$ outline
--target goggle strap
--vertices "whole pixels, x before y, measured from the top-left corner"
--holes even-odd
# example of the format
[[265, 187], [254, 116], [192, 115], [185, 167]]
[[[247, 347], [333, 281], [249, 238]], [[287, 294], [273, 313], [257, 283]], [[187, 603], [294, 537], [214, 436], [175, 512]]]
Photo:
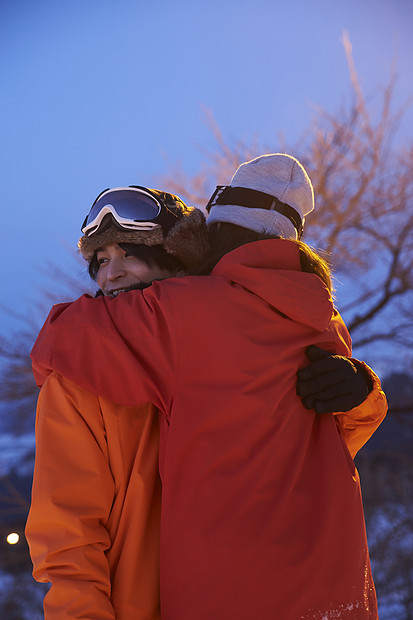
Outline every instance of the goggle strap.
[[150, 189], [140, 186], [132, 185], [128, 187], [139, 189], [142, 190], [147, 194], [153, 197], [161, 206], [161, 210], [157, 217], [154, 220], [155, 222], [160, 224], [165, 231], [169, 231], [173, 227], [177, 220], [178, 216], [176, 212], [174, 212], [175, 207], [168, 202], [165, 195], [161, 194], [161, 196], [153, 194]]

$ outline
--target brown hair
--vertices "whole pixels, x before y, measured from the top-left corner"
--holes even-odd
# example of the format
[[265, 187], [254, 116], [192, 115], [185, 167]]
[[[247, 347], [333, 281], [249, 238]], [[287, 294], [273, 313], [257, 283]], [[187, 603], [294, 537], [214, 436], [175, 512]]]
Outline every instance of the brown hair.
[[[205, 274], [209, 274], [222, 257], [233, 250], [247, 243], [261, 240], [281, 238], [276, 236], [258, 233], [249, 229], [245, 228], [229, 223], [214, 223], [209, 228], [210, 245], [212, 250], [209, 259], [203, 264], [199, 273]], [[327, 259], [304, 242], [292, 240], [297, 244], [299, 250], [301, 267], [302, 271], [316, 274], [325, 284], [330, 292], [332, 292], [332, 285], [330, 265]]]
[[[180, 271], [188, 271], [180, 260], [175, 256], [168, 253], [161, 245], [149, 246], [143, 244], [123, 243], [117, 244], [127, 253], [134, 256], [150, 267], [155, 265], [163, 269], [169, 270], [172, 273]], [[94, 253], [89, 263], [88, 269], [90, 277], [95, 281], [99, 270], [99, 265], [97, 259], [97, 249]]]

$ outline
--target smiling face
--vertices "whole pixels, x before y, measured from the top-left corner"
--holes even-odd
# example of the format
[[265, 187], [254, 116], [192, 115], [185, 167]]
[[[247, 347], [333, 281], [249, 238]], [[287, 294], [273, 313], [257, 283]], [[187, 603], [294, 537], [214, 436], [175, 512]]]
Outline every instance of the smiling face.
[[159, 266], [156, 263], [148, 264], [123, 249], [118, 245], [108, 245], [98, 250], [96, 256], [98, 267], [96, 281], [103, 294], [107, 296], [115, 296], [120, 292], [142, 283], [150, 283], [154, 280], [159, 280], [176, 276], [181, 274]]

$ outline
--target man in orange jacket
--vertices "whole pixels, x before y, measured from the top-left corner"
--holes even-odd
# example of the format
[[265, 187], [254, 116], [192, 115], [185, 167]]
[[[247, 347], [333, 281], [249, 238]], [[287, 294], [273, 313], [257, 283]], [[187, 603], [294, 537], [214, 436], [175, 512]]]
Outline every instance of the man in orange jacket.
[[[296, 613], [341, 612], [357, 609], [361, 618], [374, 616], [374, 605], [357, 480], [332, 416], [312, 417], [294, 395], [295, 372], [304, 362], [304, 346], [316, 342], [348, 355], [349, 338], [341, 321], [333, 311], [327, 289], [315, 275], [302, 273], [291, 241], [268, 239], [234, 250], [220, 261], [209, 278], [188, 278], [159, 283], [144, 291], [122, 296], [110, 303], [97, 299], [93, 310], [86, 298], [56, 307], [32, 354], [40, 377], [53, 368], [85, 388], [117, 402], [131, 405], [150, 400], [161, 408], [163, 424], [161, 462], [164, 490], [163, 537], [164, 617], [179, 618], [277, 617], [296, 618]], [[287, 557], [291, 559], [301, 591], [297, 600], [293, 600]], [[365, 404], [353, 412], [353, 420], [369, 421], [371, 410]], [[316, 497], [325, 510], [321, 525], [312, 517]], [[353, 563], [356, 583], [351, 599], [347, 573]], [[209, 361], [208, 378], [201, 370], [199, 360]], [[188, 307], [196, 311], [190, 323], [184, 319]], [[332, 564], [332, 541], [336, 543], [338, 560]], [[206, 314], [212, 298], [218, 314]], [[341, 529], [344, 533], [342, 541], [332, 535]], [[211, 355], [211, 335], [218, 354]], [[272, 356], [283, 363], [268, 364]], [[340, 584], [337, 579], [338, 572], [345, 571]], [[303, 575], [311, 582], [302, 588]], [[285, 532], [289, 531], [285, 544], [281, 544]], [[81, 359], [84, 373], [76, 366]], [[317, 554], [322, 565], [316, 569]], [[70, 330], [74, 340], [66, 338]]]

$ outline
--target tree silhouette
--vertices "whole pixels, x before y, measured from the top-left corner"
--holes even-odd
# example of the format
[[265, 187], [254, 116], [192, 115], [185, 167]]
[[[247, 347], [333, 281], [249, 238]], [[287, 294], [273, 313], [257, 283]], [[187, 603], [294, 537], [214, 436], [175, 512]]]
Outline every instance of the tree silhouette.
[[336, 278], [345, 284], [345, 297], [339, 307], [352, 335], [354, 351], [367, 354], [371, 360], [375, 359], [373, 351], [382, 345], [376, 357], [385, 355], [394, 366], [402, 356], [403, 368], [413, 368], [413, 332], [411, 328], [413, 317], [413, 142], [399, 147], [396, 140], [399, 124], [405, 110], [405, 105], [393, 112], [395, 78], [390, 81], [369, 104], [361, 91], [355, 69], [348, 35], [344, 32], [343, 39], [352, 87], [350, 101], [333, 114], [319, 108], [312, 125], [296, 145], [289, 147], [281, 137], [276, 145], [255, 141], [252, 145], [226, 140], [209, 112], [206, 119], [216, 141], [216, 149], [205, 154], [206, 162], [197, 174], [187, 175], [176, 165], [168, 175], [158, 178], [161, 184], [198, 207], [204, 208], [216, 184], [227, 184], [239, 164], [263, 153], [286, 151], [297, 156], [307, 169], [315, 187], [316, 207], [306, 221], [305, 241], [329, 254]]
[[[406, 106], [393, 110], [395, 83], [394, 77], [370, 100], [363, 95], [355, 69], [348, 35], [344, 32], [343, 41], [351, 82], [351, 98], [332, 114], [319, 107], [311, 127], [294, 146], [289, 146], [281, 136], [275, 145], [255, 140], [252, 144], [226, 139], [210, 112], [206, 111], [206, 121], [215, 138], [216, 149], [205, 153], [205, 163], [197, 173], [188, 175], [176, 164], [166, 176], [160, 177], [159, 184], [183, 197], [188, 203], [203, 208], [216, 185], [227, 184], [240, 163], [265, 153], [284, 151], [296, 155], [308, 171], [315, 188], [316, 208], [306, 221], [305, 241], [328, 254], [336, 280], [344, 286], [345, 295], [339, 296], [338, 305], [352, 336], [354, 356], [373, 362], [377, 360], [392, 373], [396, 369], [403, 370], [402, 374], [388, 378], [390, 411], [380, 430], [381, 444], [370, 449], [368, 443], [355, 460], [361, 476], [370, 550], [382, 620], [405, 620], [413, 618], [413, 459], [411, 455], [413, 417], [413, 142], [400, 143], [398, 131]], [[408, 446], [401, 447], [403, 437], [409, 437]]]

